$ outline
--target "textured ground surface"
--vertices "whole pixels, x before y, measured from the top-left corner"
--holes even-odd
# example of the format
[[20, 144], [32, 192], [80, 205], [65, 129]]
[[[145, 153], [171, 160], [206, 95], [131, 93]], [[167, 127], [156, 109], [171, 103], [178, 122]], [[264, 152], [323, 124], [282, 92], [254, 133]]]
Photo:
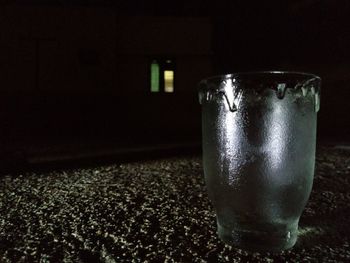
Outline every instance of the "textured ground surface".
[[207, 197], [202, 174], [201, 159], [197, 157], [188, 158], [174, 158], [151, 161], [112, 165], [95, 168], [14, 175], [5, 175], [0, 178], [0, 262], [242, 262], [350, 262], [350, 152], [328, 148], [319, 148], [313, 192], [300, 222], [300, 236], [297, 245], [291, 250], [276, 254], [250, 253], [224, 245], [216, 236], [215, 216]]

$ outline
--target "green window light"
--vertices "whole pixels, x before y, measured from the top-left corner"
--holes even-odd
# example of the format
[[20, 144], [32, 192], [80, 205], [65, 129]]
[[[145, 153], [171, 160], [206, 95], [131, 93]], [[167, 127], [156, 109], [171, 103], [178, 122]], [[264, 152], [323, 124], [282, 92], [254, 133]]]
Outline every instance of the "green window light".
[[159, 92], [160, 90], [159, 84], [160, 80], [160, 68], [158, 63], [154, 59], [151, 64], [151, 92]]

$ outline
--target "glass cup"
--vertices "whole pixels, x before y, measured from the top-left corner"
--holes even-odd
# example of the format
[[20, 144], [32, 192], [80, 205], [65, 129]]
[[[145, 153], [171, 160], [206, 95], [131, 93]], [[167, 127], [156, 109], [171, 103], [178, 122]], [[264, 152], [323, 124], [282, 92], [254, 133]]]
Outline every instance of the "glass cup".
[[312, 188], [315, 160], [317, 112], [320, 106], [320, 77], [311, 74], [295, 72], [272, 72], [237, 73], [213, 77], [201, 81], [199, 85], [199, 99], [202, 106], [202, 126], [204, 175], [209, 197], [216, 212], [219, 238], [226, 243], [248, 250], [261, 251], [279, 251], [293, 247], [297, 240], [298, 222], [309, 197]]

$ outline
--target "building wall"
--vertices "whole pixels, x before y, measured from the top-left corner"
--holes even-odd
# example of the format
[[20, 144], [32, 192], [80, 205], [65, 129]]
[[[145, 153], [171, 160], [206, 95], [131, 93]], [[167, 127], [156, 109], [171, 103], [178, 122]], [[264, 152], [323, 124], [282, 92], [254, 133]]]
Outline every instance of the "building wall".
[[[15, 136], [60, 136], [106, 134], [136, 137], [142, 133], [153, 138], [163, 133], [163, 139], [199, 135], [200, 119], [196, 90], [198, 81], [211, 74], [211, 21], [205, 18], [155, 17], [124, 17], [117, 15], [113, 9], [105, 8], [42, 6], [26, 6], [18, 7], [8, 6], [0, 8], [0, 57], [1, 101], [3, 109], [0, 115], [3, 121], [3, 136], [11, 134]], [[175, 92], [171, 94], [152, 94], [149, 89], [150, 75], [150, 62], [152, 58], [171, 56], [176, 62], [175, 81]], [[188, 118], [179, 118], [185, 114]]]
[[[2, 38], [1, 43], [6, 49], [2, 49], [1, 56], [6, 58], [6, 63], [1, 63], [1, 68], [6, 70], [2, 74], [6, 79], [6, 85], [1, 90], [32, 92], [69, 91], [80, 89], [89, 90], [98, 88], [97, 81], [103, 80], [106, 88], [114, 82], [115, 58], [115, 37], [113, 33], [115, 29], [115, 15], [110, 10], [86, 8], [82, 7], [78, 8], [40, 7], [4, 7], [0, 10]], [[79, 58], [80, 51], [97, 50], [99, 59], [98, 67], [88, 67], [80, 63]]]

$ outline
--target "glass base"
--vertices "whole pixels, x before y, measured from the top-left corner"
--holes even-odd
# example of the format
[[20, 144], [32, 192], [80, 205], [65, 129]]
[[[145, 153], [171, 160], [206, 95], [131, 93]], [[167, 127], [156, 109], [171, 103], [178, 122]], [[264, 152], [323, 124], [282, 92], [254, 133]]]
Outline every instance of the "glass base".
[[221, 240], [226, 243], [235, 247], [240, 248], [245, 250], [263, 252], [278, 252], [292, 248], [295, 244], [297, 240], [297, 226], [291, 230], [287, 231], [279, 231], [267, 232], [251, 230], [235, 229], [230, 229], [223, 227], [218, 223], [218, 235]]

